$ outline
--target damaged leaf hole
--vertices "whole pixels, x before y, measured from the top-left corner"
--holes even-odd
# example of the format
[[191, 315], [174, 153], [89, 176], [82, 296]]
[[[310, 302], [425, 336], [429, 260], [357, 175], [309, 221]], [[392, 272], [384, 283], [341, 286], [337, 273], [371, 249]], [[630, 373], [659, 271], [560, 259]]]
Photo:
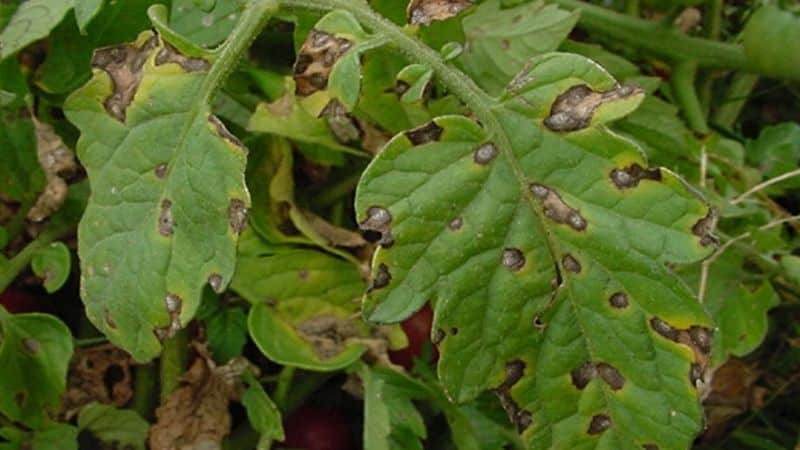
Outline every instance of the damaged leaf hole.
[[534, 328], [540, 331], [542, 331], [547, 328], [545, 327], [547, 326], [540, 316], [538, 316], [538, 315], [533, 318], [532, 323]]
[[636, 163], [633, 164], [623, 169], [614, 169], [610, 172], [609, 177], [617, 188], [622, 190], [638, 186], [639, 182], [643, 180], [662, 181], [661, 169], [657, 168], [650, 168], [646, 169]]
[[239, 199], [231, 199], [228, 210], [229, 224], [236, 234], [241, 234], [247, 224], [249, 213], [247, 208], [245, 202]]
[[493, 143], [487, 143], [482, 145], [475, 151], [473, 156], [474, 162], [480, 165], [486, 165], [492, 161], [497, 155], [498, 151], [496, 147]]
[[543, 207], [543, 211], [545, 216], [557, 223], [567, 225], [576, 231], [584, 231], [587, 227], [587, 222], [579, 211], [567, 205], [556, 191], [541, 184], [537, 183], [532, 183], [529, 188], [534, 197], [540, 200]]
[[562, 264], [565, 270], [575, 273], [581, 273], [582, 267], [579, 261], [571, 255], [567, 253], [562, 259]]
[[410, 140], [413, 145], [417, 146], [439, 141], [444, 130], [432, 121], [427, 124], [405, 132], [406, 137]]
[[596, 110], [604, 103], [610, 102], [629, 97], [643, 92], [640, 88], [632, 86], [618, 86], [608, 91], [600, 92], [595, 91], [585, 84], [581, 84], [572, 87], [557, 97], [552, 106], [549, 116], [544, 120], [544, 124], [548, 129], [558, 132], [567, 132], [579, 130], [588, 127]]
[[161, 210], [158, 221], [158, 227], [159, 233], [163, 236], [168, 237], [174, 235], [174, 222], [172, 212], [172, 201], [165, 199], [161, 203]]
[[[387, 248], [393, 245], [394, 241], [391, 234], [390, 225], [392, 221], [392, 217], [389, 211], [385, 208], [377, 206], [372, 206], [367, 209], [367, 218], [359, 224], [360, 229], [366, 231], [365, 238], [373, 242], [377, 241], [382, 247]], [[379, 237], [375, 239], [374, 233], [377, 233]], [[371, 236], [369, 233], [373, 233]]]
[[526, 260], [524, 255], [520, 249], [514, 248], [505, 248], [503, 251], [501, 261], [503, 266], [512, 272], [516, 272], [522, 269], [525, 264]]
[[612, 426], [612, 422], [611, 418], [607, 415], [603, 414], [599, 414], [593, 416], [591, 420], [590, 425], [588, 429], [588, 434], [593, 435], [602, 433], [608, 429]]

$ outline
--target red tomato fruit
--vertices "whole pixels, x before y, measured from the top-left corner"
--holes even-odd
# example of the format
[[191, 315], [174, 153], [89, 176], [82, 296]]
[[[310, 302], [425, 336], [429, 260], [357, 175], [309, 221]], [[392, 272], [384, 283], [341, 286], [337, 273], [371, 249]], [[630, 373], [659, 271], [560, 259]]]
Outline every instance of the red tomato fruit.
[[41, 311], [43, 310], [45, 306], [41, 300], [36, 296], [26, 291], [10, 287], [0, 294], [0, 304], [13, 314], [20, 313], [27, 313]]
[[431, 329], [433, 320], [433, 312], [430, 303], [426, 305], [410, 317], [401, 323], [401, 327], [407, 336], [409, 343], [408, 347], [394, 351], [389, 351], [389, 357], [393, 363], [400, 365], [409, 370], [413, 367], [413, 361], [415, 357], [421, 357], [424, 347], [428, 342], [432, 349], [432, 362], [438, 361], [438, 351], [430, 342]]
[[282, 445], [287, 448], [309, 450], [355, 450], [355, 445], [352, 438], [349, 426], [341, 410], [333, 408], [325, 408], [306, 405], [301, 407], [290, 415], [284, 423], [284, 428], [286, 440]]

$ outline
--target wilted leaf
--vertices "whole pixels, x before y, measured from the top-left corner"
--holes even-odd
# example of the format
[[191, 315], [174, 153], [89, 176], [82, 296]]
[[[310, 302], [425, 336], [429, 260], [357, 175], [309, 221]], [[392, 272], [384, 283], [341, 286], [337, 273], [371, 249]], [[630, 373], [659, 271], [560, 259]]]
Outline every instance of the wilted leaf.
[[31, 262], [31, 267], [34, 273], [39, 277], [43, 279], [43, 285], [48, 293], [53, 293], [63, 286], [70, 274], [71, 266], [71, 256], [69, 250], [63, 242], [55, 242], [36, 252]]
[[267, 395], [263, 388], [252, 375], [246, 374], [245, 379], [249, 386], [242, 396], [241, 402], [247, 411], [248, 419], [251, 425], [260, 435], [260, 438], [256, 450], [269, 450], [273, 441], [281, 441], [285, 438], [281, 419], [281, 415], [276, 406]]
[[276, 251], [262, 251], [240, 256], [232, 285], [233, 289], [254, 305], [250, 311], [248, 324], [252, 338], [264, 354], [275, 362], [313, 370], [335, 370], [345, 367], [357, 359], [365, 350], [365, 346], [356, 342], [358, 337], [365, 335], [364, 325], [357, 322], [358, 300], [365, 286], [357, 269], [350, 263], [316, 251], [283, 249]]
[[68, 364], [73, 350], [72, 336], [66, 325], [53, 316], [39, 313], [10, 315], [4, 308], [0, 307], [0, 365], [3, 369], [0, 378], [0, 412], [7, 418], [34, 428], [40, 427], [46, 422], [48, 415], [54, 411], [65, 388]]
[[507, 9], [502, 9], [502, 0], [487, 0], [476, 7], [474, 12], [463, 19], [464, 32], [466, 37], [463, 53], [457, 60], [466, 72], [480, 85], [492, 94], [499, 93], [533, 56], [554, 50], [571, 31], [578, 19], [577, 11], [570, 12], [559, 9], [556, 5], [545, 5], [543, 1], [537, 1], [526, 3]]
[[73, 6], [73, 0], [28, 0], [21, 3], [4, 29], [0, 33], [0, 60], [5, 59], [36, 40], [46, 37], [53, 28], [61, 21], [64, 16]]
[[232, 360], [224, 366], [217, 366], [208, 358], [201, 356], [196, 359], [189, 370], [182, 378], [185, 385], [173, 392], [156, 411], [157, 423], [150, 428], [149, 446], [151, 450], [174, 450], [219, 449], [224, 437], [230, 433], [231, 419], [228, 408], [230, 401], [239, 399], [244, 389], [241, 376], [250, 367], [248, 362], [241, 358]]
[[535, 58], [483, 118], [488, 129], [465, 117], [447, 116], [394, 137], [366, 170], [357, 191], [356, 208], [361, 228], [391, 235], [393, 245], [378, 249], [373, 259], [372, 282], [363, 307], [367, 318], [381, 323], [403, 320], [429, 300], [435, 304], [434, 339], [440, 350], [439, 375], [448, 394], [457, 402], [472, 399], [485, 389], [495, 389], [529, 448], [601, 448], [611, 442], [624, 449], [655, 445], [662, 449], [685, 449], [700, 428], [702, 412], [694, 382], [707, 366], [711, 342], [711, 320], [686, 286], [666, 268], [665, 262], [695, 262], [713, 250], [714, 214], [682, 180], [666, 169], [649, 168], [637, 145], [612, 133], [603, 124], [631, 112], [642, 100], [641, 90], [619, 85], [596, 64], [578, 55], [550, 54]]
[[34, 222], [41, 222], [59, 209], [66, 199], [68, 192], [68, 186], [65, 180], [75, 173], [77, 168], [73, 152], [63, 142], [53, 129], [51, 125], [43, 123], [33, 119], [36, 134], [37, 150], [37, 158], [47, 181], [44, 191], [40, 194], [36, 202], [27, 214], [27, 218]]
[[133, 410], [118, 409], [112, 406], [92, 402], [81, 410], [77, 421], [79, 429], [89, 431], [100, 441], [110, 444], [115, 443], [121, 448], [137, 450], [145, 450], [145, 444], [148, 435], [149, 423]]
[[428, 397], [427, 389], [421, 383], [398, 372], [383, 368], [369, 368], [365, 366], [359, 371], [364, 387], [364, 448], [379, 450], [405, 449], [409, 450], [423, 450], [422, 441], [427, 435], [424, 421], [412, 401]]
[[209, 110], [206, 80], [215, 69], [212, 56], [184, 55], [153, 32], [144, 32], [135, 43], [98, 50], [94, 58], [94, 78], [70, 96], [65, 105], [66, 116], [82, 131], [77, 154], [86, 168], [92, 187], [92, 196], [79, 227], [79, 252], [82, 268], [82, 295], [88, 318], [116, 344], [130, 352], [136, 360], [149, 360], [160, 352], [160, 340], [171, 335], [191, 320], [200, 302], [202, 289], [211, 279], [219, 290], [225, 287], [233, 274], [236, 241], [247, 220], [249, 198], [244, 183], [246, 149]]

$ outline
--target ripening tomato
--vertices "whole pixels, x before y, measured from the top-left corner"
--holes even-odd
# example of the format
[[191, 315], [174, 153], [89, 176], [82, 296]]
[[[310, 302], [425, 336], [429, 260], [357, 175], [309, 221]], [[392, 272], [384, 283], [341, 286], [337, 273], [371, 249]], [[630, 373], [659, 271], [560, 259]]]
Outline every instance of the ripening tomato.
[[389, 356], [392, 362], [402, 366], [409, 370], [413, 367], [413, 362], [414, 358], [420, 357], [426, 344], [430, 345], [432, 349], [432, 355], [431, 362], [438, 361], [438, 352], [435, 346], [431, 342], [430, 338], [433, 319], [433, 312], [430, 303], [426, 305], [410, 317], [401, 323], [401, 327], [407, 336], [409, 343], [408, 347], [394, 351], [389, 351]]
[[16, 288], [10, 287], [0, 294], [0, 304], [13, 314], [20, 313], [27, 313], [41, 311], [45, 309], [45, 305], [40, 298], [26, 291]]
[[306, 405], [301, 407], [290, 415], [284, 423], [285, 441], [282, 445], [292, 449], [315, 450], [355, 450], [355, 445], [352, 438], [350, 427], [344, 417], [344, 412], [336, 408], [325, 408]]

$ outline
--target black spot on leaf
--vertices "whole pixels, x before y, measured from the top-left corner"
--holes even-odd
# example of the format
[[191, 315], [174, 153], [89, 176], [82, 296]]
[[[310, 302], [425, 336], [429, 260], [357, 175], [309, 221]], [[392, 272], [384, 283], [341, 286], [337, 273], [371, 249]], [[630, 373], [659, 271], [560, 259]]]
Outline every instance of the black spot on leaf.
[[163, 199], [161, 205], [161, 211], [158, 220], [158, 227], [159, 233], [163, 236], [168, 237], [173, 235], [174, 231], [174, 222], [172, 212], [172, 202], [167, 199]]
[[154, 172], [157, 178], [162, 179], [166, 176], [167, 170], [168, 167], [166, 163], [161, 163], [155, 167]]
[[386, 287], [390, 282], [392, 278], [388, 268], [385, 264], [381, 263], [378, 267], [377, 272], [370, 288], [370, 290], [380, 289]]
[[657, 317], [653, 317], [650, 321], [651, 326], [656, 333], [670, 340], [677, 342], [679, 331]]
[[605, 363], [598, 363], [596, 366], [597, 372], [600, 376], [612, 390], [619, 390], [623, 388], [625, 383], [625, 379], [617, 369], [609, 364]]
[[429, 122], [429, 123], [414, 129], [404, 132], [413, 145], [421, 145], [438, 141], [441, 137], [443, 129], [433, 122]]
[[380, 238], [377, 243], [386, 249], [395, 243], [392, 236], [390, 227], [392, 219], [390, 212], [385, 208], [377, 206], [372, 206], [367, 209], [367, 218], [359, 224], [360, 228], [368, 232], [373, 232], [380, 233]]
[[546, 326], [545, 322], [541, 319], [541, 317], [537, 315], [533, 319], [532, 323], [533, 323], [534, 328], [540, 331], [545, 330]]
[[562, 259], [562, 264], [565, 270], [575, 273], [581, 273], [582, 267], [579, 261], [571, 255], [567, 254]]
[[550, 114], [544, 121], [544, 125], [552, 131], [563, 132], [576, 131], [587, 127], [590, 123], [596, 109], [604, 103], [613, 101], [641, 93], [642, 89], [631, 86], [619, 86], [606, 92], [596, 92], [586, 85], [575, 85], [556, 98], [551, 108]]
[[338, 38], [331, 34], [314, 29], [312, 29], [300, 50], [293, 71], [294, 79], [296, 83], [296, 95], [307, 96], [327, 88], [328, 79], [334, 65], [346, 52], [352, 48], [352, 42], [346, 39]]
[[620, 292], [615, 293], [610, 296], [609, 301], [612, 307], [621, 309], [627, 307], [629, 303], [627, 294]]
[[702, 246], [715, 245], [719, 242], [716, 236], [713, 235], [713, 231], [716, 226], [717, 217], [716, 212], [713, 208], [709, 208], [707, 215], [696, 222], [692, 228], [692, 233], [700, 238], [700, 243]]
[[572, 384], [580, 390], [584, 389], [592, 379], [594, 379], [597, 375], [597, 370], [595, 364], [589, 361], [588, 361], [581, 366], [572, 370], [571, 374]]
[[593, 435], [602, 433], [612, 426], [612, 421], [610, 417], [604, 414], [600, 414], [593, 416], [587, 433]]
[[507, 248], [503, 250], [501, 261], [503, 266], [513, 272], [519, 271], [525, 264], [525, 256], [519, 249], [515, 248]]
[[610, 178], [617, 188], [622, 189], [632, 188], [637, 186], [641, 180], [646, 180], [661, 181], [662, 177], [660, 169], [656, 168], [652, 168], [646, 169], [635, 163], [623, 169], [613, 169], [610, 173]]
[[587, 225], [586, 221], [579, 211], [567, 205], [556, 191], [538, 183], [532, 183], [529, 187], [532, 194], [541, 201], [543, 208], [544, 215], [559, 224], [565, 224], [577, 231], [582, 231], [586, 229]]
[[493, 143], [487, 143], [482, 145], [475, 150], [473, 158], [475, 163], [481, 165], [485, 165], [492, 161], [497, 155], [498, 151]]
[[689, 334], [692, 341], [695, 345], [702, 353], [706, 354], [710, 354], [712, 347], [713, 340], [711, 331], [706, 328], [698, 326], [693, 326], [689, 328]]

